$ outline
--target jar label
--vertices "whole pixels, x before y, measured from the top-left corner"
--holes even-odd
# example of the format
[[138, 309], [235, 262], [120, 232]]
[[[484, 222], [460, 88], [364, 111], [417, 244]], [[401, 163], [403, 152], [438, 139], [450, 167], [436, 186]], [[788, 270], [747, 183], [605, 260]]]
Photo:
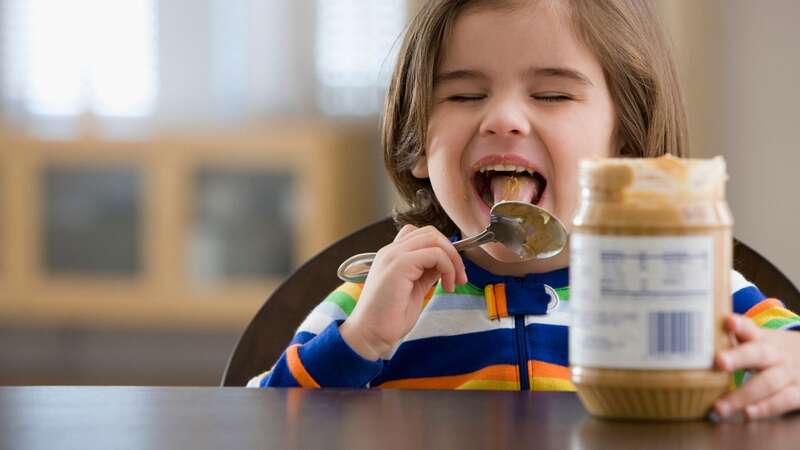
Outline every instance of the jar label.
[[570, 293], [571, 324], [569, 334], [569, 356], [572, 364], [593, 367], [643, 369], [707, 369], [713, 366], [714, 338], [714, 241], [712, 236], [606, 236], [575, 234], [571, 236]]

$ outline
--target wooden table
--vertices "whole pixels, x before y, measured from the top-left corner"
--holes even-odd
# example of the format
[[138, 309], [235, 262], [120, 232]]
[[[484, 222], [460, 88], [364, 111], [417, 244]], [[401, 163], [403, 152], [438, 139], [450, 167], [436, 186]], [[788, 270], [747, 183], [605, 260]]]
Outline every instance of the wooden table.
[[708, 448], [731, 449], [795, 449], [800, 447], [800, 414], [767, 421], [722, 423], [700, 422], [676, 423], [640, 423], [603, 421], [588, 417], [573, 393], [474, 392], [377, 390], [373, 391], [276, 389], [254, 390], [239, 388], [55, 387], [0, 387], [0, 449], [184, 449], [312, 449], [316, 448], [371, 449], [527, 448], [584, 450], [595, 449], [679, 449]]

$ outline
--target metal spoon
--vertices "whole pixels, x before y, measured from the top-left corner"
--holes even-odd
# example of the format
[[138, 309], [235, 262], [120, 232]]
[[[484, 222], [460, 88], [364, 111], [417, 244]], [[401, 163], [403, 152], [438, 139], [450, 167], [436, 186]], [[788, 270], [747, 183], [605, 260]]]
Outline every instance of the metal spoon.
[[[517, 254], [521, 261], [550, 258], [561, 252], [567, 243], [567, 234], [564, 225], [553, 215], [542, 208], [529, 203], [514, 201], [503, 201], [495, 204], [490, 211], [490, 224], [484, 231], [475, 236], [458, 241], [454, 243], [455, 248], [460, 251], [492, 242], [499, 242]], [[350, 257], [341, 264], [337, 272], [339, 278], [347, 282], [362, 283], [366, 278], [376, 253], [362, 253]]]

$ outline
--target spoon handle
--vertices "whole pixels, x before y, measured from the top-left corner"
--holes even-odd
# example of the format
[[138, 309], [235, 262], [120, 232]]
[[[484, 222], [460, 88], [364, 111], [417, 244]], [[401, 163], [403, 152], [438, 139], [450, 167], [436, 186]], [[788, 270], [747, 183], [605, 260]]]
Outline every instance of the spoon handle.
[[[355, 283], [363, 283], [366, 279], [372, 264], [377, 254], [375, 253], [361, 253], [352, 256], [345, 260], [339, 267], [337, 271], [337, 276], [343, 281]], [[453, 244], [457, 251], [461, 251], [490, 242], [494, 240], [494, 233], [487, 229], [475, 236], [457, 241]]]

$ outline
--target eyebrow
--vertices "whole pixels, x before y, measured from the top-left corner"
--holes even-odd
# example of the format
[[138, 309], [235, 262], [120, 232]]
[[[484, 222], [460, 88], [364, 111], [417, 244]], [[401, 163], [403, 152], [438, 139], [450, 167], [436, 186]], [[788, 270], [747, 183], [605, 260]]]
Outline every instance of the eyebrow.
[[460, 69], [436, 74], [434, 78], [434, 85], [444, 82], [459, 80], [486, 80], [488, 77], [480, 71], [472, 70]]
[[542, 68], [532, 68], [525, 72], [527, 76], [553, 77], [566, 78], [574, 80], [586, 85], [593, 86], [593, 84], [588, 77], [577, 70], [565, 67], [544, 67]]
[[[525, 77], [550, 77], [565, 78], [577, 81], [585, 85], [594, 86], [589, 78], [577, 70], [565, 67], [544, 67], [540, 68], [534, 67], [525, 71]], [[434, 78], [434, 85], [444, 82], [459, 80], [486, 80], [488, 77], [482, 72], [475, 70], [460, 69], [436, 74]]]

